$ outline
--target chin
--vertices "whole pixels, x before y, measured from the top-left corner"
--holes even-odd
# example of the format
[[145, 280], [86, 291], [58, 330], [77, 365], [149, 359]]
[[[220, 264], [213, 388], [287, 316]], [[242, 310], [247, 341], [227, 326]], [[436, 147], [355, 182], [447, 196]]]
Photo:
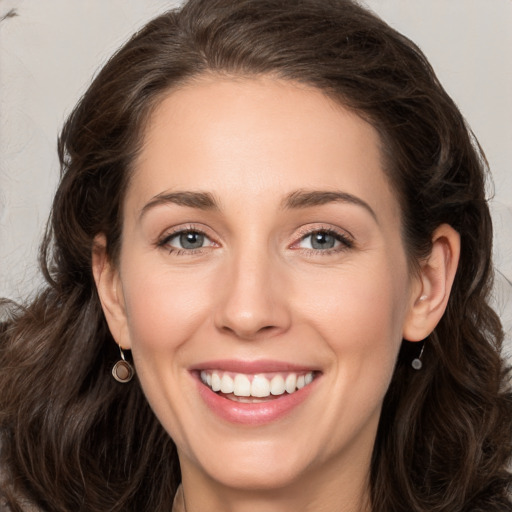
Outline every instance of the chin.
[[295, 465], [290, 464], [288, 461], [276, 460], [280, 457], [273, 457], [272, 459], [260, 460], [255, 463], [233, 463], [228, 469], [225, 465], [214, 472], [210, 476], [218, 481], [223, 486], [246, 491], [278, 491], [292, 486], [302, 480], [304, 471]]
[[242, 490], [255, 491], [275, 491], [292, 486], [301, 480], [305, 474], [312, 465], [312, 461], [306, 459], [306, 449], [297, 449], [300, 442], [288, 442], [278, 439], [274, 441], [250, 441], [242, 442], [238, 440], [227, 440], [222, 443], [211, 442], [216, 445], [217, 449], [213, 451], [207, 450], [202, 451], [196, 460], [196, 464], [207, 477], [224, 487]]

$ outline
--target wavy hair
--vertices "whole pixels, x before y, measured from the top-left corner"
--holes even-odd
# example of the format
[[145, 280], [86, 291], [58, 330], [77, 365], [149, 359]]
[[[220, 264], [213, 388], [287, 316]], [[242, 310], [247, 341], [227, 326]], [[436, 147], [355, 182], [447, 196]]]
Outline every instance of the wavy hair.
[[373, 512], [503, 512], [510, 509], [510, 475], [507, 466], [511, 451], [512, 402], [509, 373], [500, 355], [503, 336], [500, 321], [487, 302], [492, 283], [492, 227], [485, 193], [486, 159], [458, 109], [441, 86], [424, 55], [415, 44], [351, 0], [190, 0], [181, 9], [170, 11], [153, 20], [127, 42], [101, 70], [64, 125], [59, 141], [61, 179], [39, 258], [47, 284], [32, 302], [22, 307], [4, 303], [5, 320], [0, 333], [0, 422], [4, 476], [1, 491], [6, 508], [21, 512], [27, 500], [47, 511], [168, 511], [181, 477], [175, 445], [149, 408], [137, 379], [124, 386], [113, 381], [110, 369], [119, 355], [102, 313], [90, 267], [94, 236], [105, 233], [109, 257], [116, 261], [122, 230], [122, 202], [149, 115], [168, 92], [206, 73], [233, 76], [269, 75], [314, 86], [370, 122], [379, 131], [385, 156], [385, 170], [402, 206], [404, 243], [412, 266], [429, 252], [433, 230], [447, 222], [460, 233], [462, 246], [460, 262], [446, 313], [425, 343], [423, 371], [416, 372], [410, 368], [411, 351], [418, 347], [404, 342], [384, 404], [372, 459], [370, 485]]

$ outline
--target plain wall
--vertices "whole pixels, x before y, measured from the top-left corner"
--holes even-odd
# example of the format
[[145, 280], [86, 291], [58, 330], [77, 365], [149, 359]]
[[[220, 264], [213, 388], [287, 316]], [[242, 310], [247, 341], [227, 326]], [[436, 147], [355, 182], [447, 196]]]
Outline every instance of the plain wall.
[[[180, 3], [167, 0], [1, 0], [0, 18], [15, 9], [16, 16], [2, 19], [0, 27], [0, 295], [20, 299], [34, 292], [40, 282], [36, 265], [37, 249], [48, 214], [59, 171], [56, 153], [57, 134], [63, 122], [99, 67], [129, 35], [151, 17]], [[416, 42], [428, 56], [444, 86], [457, 103], [485, 149], [494, 176], [495, 196], [492, 205], [496, 233], [495, 260], [498, 271], [496, 283], [496, 304], [509, 335], [512, 331], [512, 176], [509, 166], [512, 161], [512, 1], [506, 0], [366, 0], [366, 4], [392, 25]]]

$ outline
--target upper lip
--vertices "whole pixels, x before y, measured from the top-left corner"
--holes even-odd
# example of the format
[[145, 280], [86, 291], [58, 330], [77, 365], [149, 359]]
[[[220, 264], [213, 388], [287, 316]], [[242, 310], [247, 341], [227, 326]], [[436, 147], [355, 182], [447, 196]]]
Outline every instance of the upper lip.
[[252, 361], [246, 360], [222, 359], [220, 360], [212, 360], [199, 363], [190, 367], [190, 371], [213, 370], [221, 370], [235, 373], [254, 374], [276, 372], [292, 372], [297, 373], [315, 371], [318, 369], [311, 366], [275, 360], [256, 360]]

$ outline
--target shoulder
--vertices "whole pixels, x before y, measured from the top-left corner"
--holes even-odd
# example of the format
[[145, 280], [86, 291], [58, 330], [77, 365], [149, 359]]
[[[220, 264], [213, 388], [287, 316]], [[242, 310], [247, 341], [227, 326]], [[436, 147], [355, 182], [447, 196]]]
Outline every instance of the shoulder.
[[[36, 506], [26, 498], [20, 495], [9, 486], [10, 473], [8, 468], [4, 461], [0, 457], [0, 512], [9, 512], [12, 510], [20, 510], [24, 512], [45, 512], [45, 511]], [[0, 453], [2, 453], [2, 438], [0, 435]], [[17, 508], [12, 508], [12, 501], [14, 500]]]

